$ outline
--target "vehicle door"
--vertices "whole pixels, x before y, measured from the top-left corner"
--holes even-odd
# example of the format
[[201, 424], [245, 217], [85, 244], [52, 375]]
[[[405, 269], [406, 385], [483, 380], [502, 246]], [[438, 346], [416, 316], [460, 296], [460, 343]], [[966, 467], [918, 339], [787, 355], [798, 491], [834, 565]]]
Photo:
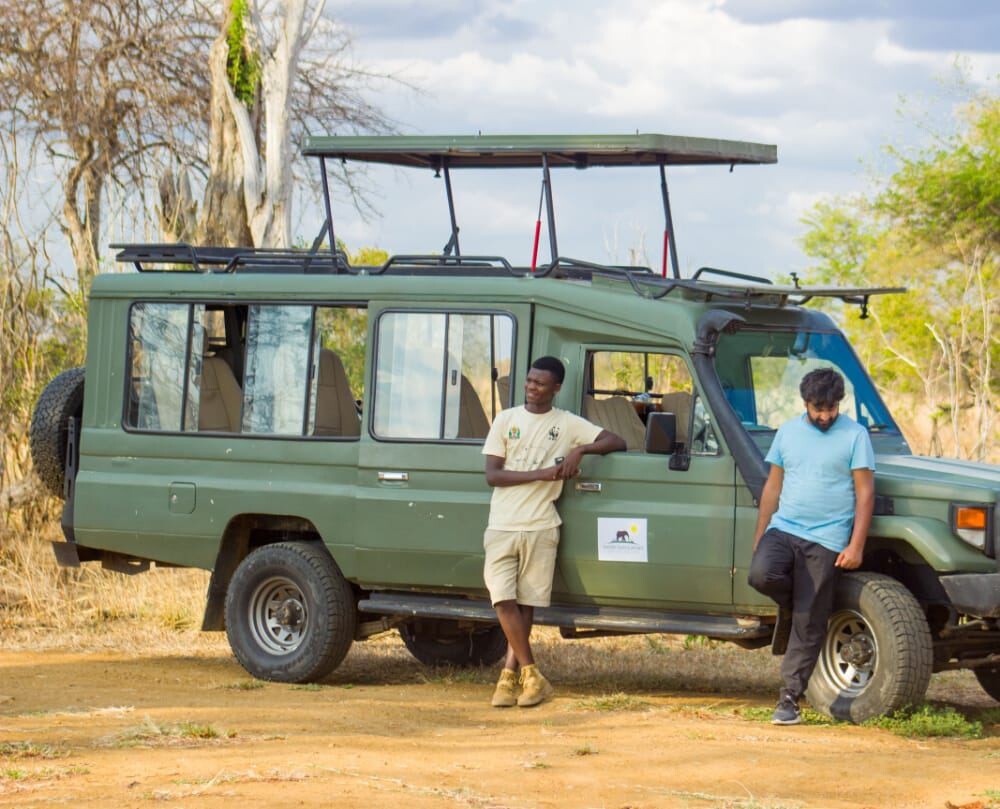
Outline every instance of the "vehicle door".
[[523, 376], [527, 365], [530, 307], [526, 304], [485, 307], [386, 302], [372, 305], [373, 332], [371, 396], [365, 406], [365, 435], [361, 448], [358, 483], [358, 529], [356, 558], [361, 581], [372, 585], [482, 591], [483, 535], [487, 521], [491, 491], [485, 482], [482, 446], [495, 414], [511, 405], [512, 380]]
[[[563, 522], [554, 599], [561, 601], [703, 607], [731, 604], [735, 498], [735, 460], [720, 447], [710, 418], [684, 355], [649, 349], [593, 346], [585, 350], [581, 415], [627, 439], [629, 451], [584, 459], [580, 476], [566, 485], [558, 506]], [[651, 412], [674, 412], [677, 425], [677, 452], [672, 456], [644, 453], [645, 424]]]

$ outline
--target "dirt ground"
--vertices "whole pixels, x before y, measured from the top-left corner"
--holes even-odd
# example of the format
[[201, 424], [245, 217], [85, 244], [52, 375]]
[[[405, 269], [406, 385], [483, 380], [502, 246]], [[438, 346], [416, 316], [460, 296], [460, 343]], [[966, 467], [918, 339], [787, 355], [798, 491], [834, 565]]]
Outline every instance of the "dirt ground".
[[[649, 639], [563, 642], [544, 634], [540, 640], [540, 662], [555, 674], [557, 698], [535, 709], [493, 709], [487, 704], [494, 670], [430, 670], [409, 657], [395, 636], [355, 646], [345, 663], [321, 685], [303, 687], [253, 681], [235, 662], [221, 637], [192, 641], [187, 651], [0, 650], [0, 806], [108, 806], [273, 807], [333, 804], [339, 807], [605, 807], [616, 809], [658, 807], [731, 807], [745, 809], [990, 806], [1000, 799], [1000, 727], [989, 725], [986, 739], [904, 739], [880, 729], [839, 725], [778, 728], [763, 720], [772, 703], [777, 670], [766, 652], [681, 646], [680, 641]], [[935, 676], [930, 698], [972, 712], [996, 707], [967, 673]]]

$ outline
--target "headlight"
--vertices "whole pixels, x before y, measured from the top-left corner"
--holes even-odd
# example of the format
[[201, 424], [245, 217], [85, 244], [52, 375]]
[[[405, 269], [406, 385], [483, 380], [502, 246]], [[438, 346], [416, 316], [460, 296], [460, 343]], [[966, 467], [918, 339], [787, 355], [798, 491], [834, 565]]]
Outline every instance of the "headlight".
[[992, 507], [978, 504], [951, 504], [951, 527], [956, 534], [967, 543], [984, 552], [987, 548], [987, 540], [992, 523]]

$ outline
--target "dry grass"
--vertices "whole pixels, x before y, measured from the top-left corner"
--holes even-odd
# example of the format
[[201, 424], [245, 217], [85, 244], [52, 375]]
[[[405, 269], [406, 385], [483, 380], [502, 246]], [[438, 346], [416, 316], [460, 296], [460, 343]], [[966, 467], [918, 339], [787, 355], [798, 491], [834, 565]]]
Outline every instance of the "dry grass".
[[199, 629], [209, 573], [196, 570], [155, 569], [135, 577], [103, 570], [97, 563], [86, 564], [75, 570], [57, 566], [49, 541], [61, 539], [58, 523], [48, 522], [41, 530], [31, 531], [22, 526], [0, 523], [0, 646], [9, 649], [129, 649], [139, 646], [189, 650], [202, 644], [201, 637], [215, 645], [218, 635], [200, 636]]
[[211, 725], [193, 722], [159, 723], [147, 715], [142, 724], [101, 739], [98, 745], [109, 747], [124, 748], [139, 747], [146, 748], [153, 747], [196, 746], [234, 738], [237, 734], [232, 731], [222, 731]]
[[46, 744], [36, 744], [29, 741], [23, 742], [0, 742], [0, 760], [44, 759], [48, 760], [68, 757], [72, 753], [68, 748]]

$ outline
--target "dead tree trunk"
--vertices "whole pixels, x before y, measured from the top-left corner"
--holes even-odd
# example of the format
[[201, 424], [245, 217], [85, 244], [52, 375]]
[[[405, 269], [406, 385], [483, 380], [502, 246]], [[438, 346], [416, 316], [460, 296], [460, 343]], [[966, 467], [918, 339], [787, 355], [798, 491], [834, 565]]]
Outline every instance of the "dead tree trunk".
[[233, 112], [232, 95], [227, 69], [229, 47], [227, 33], [232, 22], [232, 2], [227, 0], [225, 17], [219, 34], [212, 46], [209, 59], [211, 82], [209, 156], [209, 172], [198, 231], [198, 240], [203, 243], [225, 246], [254, 246], [255, 242], [249, 228], [247, 210], [244, 199], [245, 156]]

